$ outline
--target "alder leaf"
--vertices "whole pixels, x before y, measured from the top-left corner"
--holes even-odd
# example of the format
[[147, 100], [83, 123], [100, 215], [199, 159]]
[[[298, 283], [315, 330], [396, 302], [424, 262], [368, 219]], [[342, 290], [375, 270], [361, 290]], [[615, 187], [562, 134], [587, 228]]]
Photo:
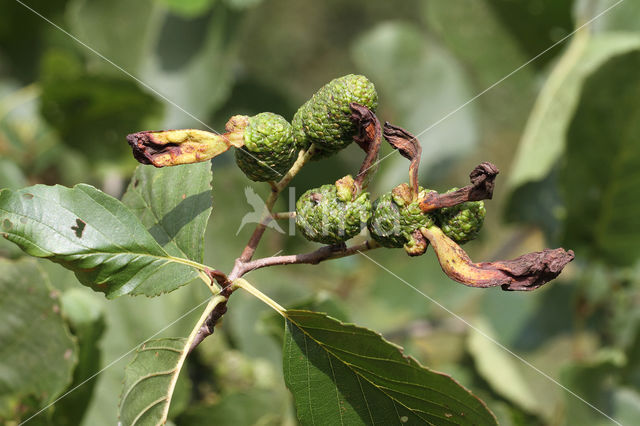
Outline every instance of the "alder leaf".
[[135, 215], [116, 199], [89, 185], [80, 184], [74, 187], [36, 185], [16, 191], [6, 189], [0, 192], [0, 235], [21, 247], [28, 254], [36, 257], [47, 258], [73, 271], [80, 282], [97, 291], [104, 292], [109, 299], [126, 294], [154, 296], [171, 291], [191, 281], [194, 276], [193, 269], [197, 265], [191, 261], [170, 256], [154, 239]]
[[640, 49], [640, 37], [636, 34], [622, 34], [602, 34], [586, 41], [574, 41], [566, 51], [558, 66], [547, 79], [529, 119], [516, 154], [507, 185], [514, 191], [526, 183], [539, 181], [545, 178], [565, 151], [567, 140], [567, 132], [579, 102], [585, 80], [608, 60], [617, 55]]
[[186, 356], [186, 338], [164, 338], [145, 342], [137, 351], [135, 357], [126, 368], [125, 373], [123, 392], [120, 399], [119, 414], [120, 424], [126, 425], [141, 424], [163, 424], [167, 420], [171, 398], [173, 391]]
[[640, 141], [638, 136], [640, 132], [640, 49], [611, 58], [585, 81], [578, 108], [571, 122], [567, 136], [567, 148], [566, 159], [560, 170], [560, 182], [565, 198], [567, 210], [564, 243], [581, 254], [605, 260], [611, 264], [626, 266], [635, 264], [640, 256], [640, 203], [637, 195], [640, 178]]
[[187, 258], [199, 262], [203, 262], [205, 229], [212, 209], [211, 183], [212, 175], [210, 162], [182, 166], [159, 168], [144, 165], [138, 165], [122, 201], [141, 221], [158, 243], [172, 256]]
[[344, 324], [323, 314], [306, 311], [288, 310], [286, 314], [285, 339], [283, 351], [283, 368], [286, 384], [294, 396], [298, 417], [302, 424], [436, 424], [440, 425], [453, 424], [497, 425], [496, 418], [485, 404], [449, 376], [424, 368], [413, 358], [403, 355], [401, 348], [388, 342], [375, 332], [350, 324]]

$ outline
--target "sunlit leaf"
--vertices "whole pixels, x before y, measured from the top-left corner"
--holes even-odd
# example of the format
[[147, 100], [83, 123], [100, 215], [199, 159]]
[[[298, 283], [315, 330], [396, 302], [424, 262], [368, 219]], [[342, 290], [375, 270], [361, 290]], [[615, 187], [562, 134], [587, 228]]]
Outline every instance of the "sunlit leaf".
[[637, 18], [640, 14], [640, 3], [635, 1], [605, 0], [596, 0], [595, 2], [590, 0], [579, 0], [578, 4], [583, 7], [590, 7], [594, 10], [599, 11], [609, 10], [603, 14], [596, 20], [591, 25], [594, 31], [602, 32], [613, 31], [640, 31], [640, 19]]
[[126, 294], [153, 296], [173, 290], [193, 279], [193, 268], [187, 265], [188, 261], [170, 256], [153, 238], [136, 217], [119, 201], [88, 185], [81, 184], [73, 187], [35, 185], [18, 191], [4, 190], [0, 193], [0, 227], [3, 237], [17, 244], [30, 255], [49, 259], [75, 272], [80, 282], [112, 298]]
[[530, 412], [535, 412], [539, 409], [536, 396], [528, 386], [527, 382], [518, 370], [519, 361], [503, 349], [496, 345], [494, 341], [488, 339], [485, 335], [494, 337], [491, 328], [486, 320], [476, 319], [473, 324], [484, 333], [484, 335], [476, 331], [472, 331], [469, 336], [468, 345], [469, 351], [475, 361], [476, 367], [479, 373], [491, 386], [496, 392], [508, 400], [520, 406]]
[[185, 166], [169, 167], [159, 169], [139, 164], [122, 201], [129, 209], [136, 214], [143, 224], [159, 244], [172, 256], [188, 258], [202, 263], [204, 251], [204, 233], [212, 208], [211, 183], [212, 175], [210, 162]]
[[547, 176], [565, 150], [567, 130], [578, 104], [585, 79], [611, 57], [627, 52], [640, 49], [640, 36], [627, 34], [617, 34], [615, 35], [601, 35], [585, 41], [583, 37], [576, 38], [565, 52], [557, 66], [551, 74], [542, 90], [530, 117], [513, 164], [508, 185], [514, 189], [528, 182], [541, 180]]
[[283, 352], [284, 361], [283, 368], [286, 383], [294, 396], [298, 416], [302, 424], [426, 424], [464, 424], [493, 425], [497, 424], [494, 416], [484, 404], [449, 376], [426, 369], [413, 359], [404, 355], [400, 348], [386, 341], [378, 334], [369, 330], [340, 322], [322, 314], [305, 311], [286, 311], [286, 331]]
[[47, 277], [39, 269], [35, 260], [27, 259], [14, 262], [0, 259], [0, 351], [1, 366], [0, 371], [0, 420], [17, 419], [27, 420], [24, 415], [35, 414], [38, 408], [56, 398], [71, 381], [73, 368], [77, 361], [77, 348], [62, 317], [58, 294], [51, 286]]
[[571, 123], [568, 136], [567, 159], [561, 172], [567, 211], [565, 242], [568, 247], [576, 248], [577, 253], [588, 253], [615, 264], [623, 265], [636, 262], [640, 255], [640, 200], [637, 196], [640, 179], [640, 99], [640, 49], [612, 58], [586, 80], [578, 109]]

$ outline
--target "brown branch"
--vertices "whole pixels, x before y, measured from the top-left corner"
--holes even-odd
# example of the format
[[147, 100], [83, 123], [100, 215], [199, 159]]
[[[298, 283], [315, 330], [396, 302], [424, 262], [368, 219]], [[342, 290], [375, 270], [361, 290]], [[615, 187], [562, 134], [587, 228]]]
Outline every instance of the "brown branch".
[[355, 179], [355, 192], [359, 193], [363, 188], [367, 186], [366, 179], [370, 173], [375, 172], [375, 169], [370, 171], [377, 161], [382, 139], [381, 125], [376, 115], [368, 108], [357, 103], [351, 103], [350, 106], [352, 112], [351, 119], [359, 132], [353, 137], [355, 142], [364, 150], [366, 154], [365, 158]]
[[572, 250], [565, 251], [563, 248], [551, 249], [526, 254], [512, 260], [504, 261], [474, 263], [463, 249], [447, 236], [436, 226], [428, 228], [422, 228], [421, 231], [431, 244], [435, 251], [442, 269], [451, 279], [468, 286], [483, 288], [501, 286], [504, 291], [527, 291], [534, 290], [557, 277], [566, 265], [574, 259], [574, 254]]
[[257, 269], [273, 266], [296, 264], [310, 264], [314, 265], [323, 261], [350, 256], [360, 252], [374, 249], [380, 247], [374, 240], [368, 240], [363, 243], [348, 247], [343, 243], [341, 244], [324, 246], [312, 252], [302, 254], [277, 256], [259, 259], [249, 262], [243, 264], [240, 276]]
[[[291, 168], [282, 178], [278, 183], [271, 183], [271, 193], [265, 204], [265, 209], [260, 222], [256, 227], [242, 253], [236, 260], [234, 267], [228, 276], [217, 270], [211, 270], [205, 271], [212, 280], [216, 280], [222, 287], [221, 294], [228, 298], [234, 291], [233, 281], [242, 276], [245, 272], [245, 266], [252, 258], [263, 235], [269, 222], [275, 218], [272, 212], [273, 207], [280, 193], [290, 182], [315, 153], [315, 146], [311, 145], [306, 151], [300, 151], [298, 158]], [[207, 337], [212, 334], [216, 323], [226, 312], [226, 302], [216, 307], [202, 324], [189, 350], [189, 353]]]
[[[201, 325], [189, 348], [188, 353], [191, 353], [202, 341], [213, 333], [217, 323], [227, 311], [227, 301], [225, 301], [216, 305], [216, 306], [206, 319]], [[214, 279], [222, 288], [220, 295], [228, 299], [233, 292], [232, 282], [223, 271], [207, 269], [205, 272], [213, 282]]]
[[238, 259], [243, 263], [249, 261], [253, 256], [258, 245], [266, 229], [266, 225], [270, 222], [272, 215], [271, 211], [280, 193], [291, 181], [300, 170], [309, 160], [315, 152], [315, 146], [311, 145], [307, 151], [300, 151], [298, 158], [291, 168], [282, 178], [277, 184], [271, 184], [271, 193], [265, 204], [265, 209], [260, 222], [256, 227], [241, 255]]
[[395, 126], [385, 121], [384, 130], [384, 134], [385, 138], [393, 148], [397, 150], [404, 157], [411, 161], [409, 169], [410, 183], [414, 198], [419, 192], [419, 185], [418, 181], [419, 167], [421, 159], [422, 149], [420, 144], [416, 137], [401, 127]]
[[434, 191], [427, 193], [425, 197], [420, 200], [420, 207], [423, 212], [427, 212], [446, 207], [451, 207], [469, 201], [478, 201], [492, 198], [495, 182], [495, 178], [499, 172], [498, 168], [490, 162], [483, 162], [474, 169], [470, 174], [471, 184], [455, 191], [443, 194], [439, 194]]

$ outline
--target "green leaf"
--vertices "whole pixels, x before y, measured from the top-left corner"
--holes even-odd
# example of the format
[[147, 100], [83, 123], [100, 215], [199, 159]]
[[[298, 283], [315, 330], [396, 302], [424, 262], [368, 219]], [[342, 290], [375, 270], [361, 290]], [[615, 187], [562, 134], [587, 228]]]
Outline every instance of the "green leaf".
[[182, 16], [191, 18], [199, 16], [207, 12], [217, 0], [160, 0], [169, 7], [171, 11]]
[[[70, 1], [66, 16], [71, 28], [70, 32], [114, 63], [131, 73], [138, 76], [139, 69], [146, 59], [146, 51], [151, 37], [157, 30], [159, 11], [162, 6], [158, 0], [140, 0], [133, 2], [126, 0], [96, 1], [86, 0]], [[120, 70], [88, 50], [83, 50], [87, 60], [91, 62], [92, 69], [96, 68], [114, 75], [122, 74]]]
[[[529, 0], [486, 0], [486, 2], [500, 19], [503, 25], [513, 34], [528, 57], [532, 58], [546, 50], [564, 36], [568, 35], [573, 29], [572, 9], [574, 0], [545, 0], [534, 3]], [[551, 61], [560, 49], [549, 51], [532, 63], [532, 65], [541, 68]]]
[[587, 7], [591, 5], [594, 10], [599, 11], [603, 11], [610, 8], [608, 12], [604, 14], [591, 24], [592, 29], [599, 32], [614, 31], [625, 31], [636, 32], [640, 30], [640, 21], [638, 17], [640, 14], [640, 3], [632, 1], [608, 0], [596, 0], [594, 6], [592, 0], [581, 0], [579, 1]]
[[233, 9], [242, 10], [254, 7], [260, 4], [264, 0], [225, 0], [226, 4]]
[[215, 404], [200, 405], [189, 407], [177, 420], [177, 424], [193, 426], [208, 426], [213, 425], [217, 426], [280, 425], [284, 424], [282, 417], [280, 403], [275, 392], [264, 389], [251, 389], [245, 392], [237, 392], [224, 395]]
[[[340, 303], [328, 293], [322, 292], [300, 301], [288, 305], [290, 310], [302, 310], [323, 313], [329, 316], [344, 322], [349, 320], [349, 316]], [[280, 346], [284, 342], [284, 318], [276, 311], [270, 310], [263, 315], [260, 319], [260, 328], [275, 339]]]
[[181, 387], [180, 391], [184, 397], [184, 382], [178, 386], [180, 373], [188, 354], [188, 350], [200, 329], [200, 325], [219, 304], [224, 303], [228, 300], [220, 295], [212, 298], [191, 332], [188, 339], [182, 338], [166, 338], [147, 341], [139, 347], [134, 358], [126, 368], [123, 390], [120, 398], [119, 411], [120, 422], [126, 425], [132, 425], [138, 422], [145, 424], [165, 424], [169, 415], [177, 415], [184, 407], [184, 400], [180, 398], [178, 406], [170, 413], [170, 407], [173, 395], [177, 387]]
[[[223, 3], [217, 2], [209, 14], [193, 21], [171, 16], [166, 17], [153, 45], [154, 51], [143, 52], [147, 61], [139, 78], [163, 94], [175, 104], [166, 103], [165, 114], [162, 128], [184, 128], [190, 126], [202, 127], [206, 124], [193, 117], [204, 117], [228, 99], [234, 75], [229, 64], [235, 61], [236, 53], [235, 46], [239, 29], [242, 27], [240, 20], [242, 16], [229, 10]], [[198, 49], [183, 46], [175, 36], [176, 27], [183, 28], [182, 35], [195, 32]], [[186, 50], [191, 53], [187, 58], [175, 52]], [[179, 63], [175, 63], [176, 58], [183, 58]]]
[[[511, 147], [515, 142], [510, 134], [519, 135], [523, 123], [530, 110], [530, 94], [536, 85], [534, 67], [525, 67], [512, 74], [530, 59], [519, 47], [517, 42], [495, 15], [486, 1], [448, 0], [449, 1], [423, 1], [423, 15], [430, 29], [464, 66], [475, 84], [473, 95], [483, 93], [474, 103], [478, 103], [477, 111], [482, 123], [482, 139], [503, 141], [498, 149], [499, 155], [511, 154]], [[471, 96], [463, 101], [470, 101]], [[510, 78], [504, 79], [508, 74]]]
[[57, 293], [50, 284], [47, 276], [42, 273], [33, 259], [24, 259], [16, 262], [0, 259], [0, 343], [0, 356], [2, 366], [0, 370], [0, 421], [10, 419], [23, 420], [43, 405], [54, 400], [71, 381], [72, 370], [77, 360], [77, 348], [62, 317]]
[[149, 166], [139, 165], [136, 170], [122, 201], [129, 209], [135, 213], [154, 238], [170, 255], [202, 262], [204, 253], [204, 233], [212, 209], [211, 184], [212, 175], [210, 162], [184, 166], [168, 167], [159, 169]]
[[483, 331], [484, 335], [476, 331], [470, 333], [468, 341], [468, 348], [475, 361], [476, 367], [479, 373], [491, 386], [496, 392], [508, 400], [533, 413], [537, 412], [540, 408], [536, 396], [529, 387], [526, 381], [519, 371], [517, 361], [503, 349], [499, 347], [485, 336], [494, 334], [488, 322], [482, 319], [477, 319], [474, 324]]
[[378, 333], [350, 324], [345, 324], [319, 313], [290, 310], [286, 312], [286, 331], [283, 351], [284, 359], [283, 367], [286, 383], [294, 396], [298, 416], [302, 424], [396, 424], [463, 424], [496, 425], [496, 419], [486, 405], [450, 377], [427, 369], [419, 365], [413, 358], [404, 356], [400, 348], [384, 340]]
[[585, 79], [605, 62], [614, 56], [627, 52], [640, 49], [640, 36], [633, 34], [604, 34], [588, 39], [581, 35], [574, 39], [548, 78], [537, 100], [522, 137], [512, 168], [508, 183], [509, 188], [515, 189], [529, 182], [539, 181], [545, 178], [565, 151], [567, 131], [579, 101]]
[[637, 186], [640, 182], [640, 98], [640, 49], [612, 58], [587, 79], [579, 105], [569, 130], [566, 160], [561, 171], [561, 181], [567, 208], [564, 243], [568, 246], [618, 265], [628, 265], [636, 262], [640, 254], [640, 200], [637, 196]]
[[180, 338], [166, 338], [147, 341], [137, 351], [135, 357], [130, 364], [126, 367], [123, 391], [120, 401], [119, 414], [120, 421], [125, 425], [142, 424], [162, 424], [167, 420], [172, 394], [186, 356], [185, 346], [188, 339]]
[[197, 265], [190, 261], [170, 256], [151, 236], [133, 213], [128, 210], [121, 202], [89, 185], [80, 184], [74, 187], [35, 185], [18, 191], [4, 190], [0, 193], [0, 230], [5, 238], [15, 243], [30, 255], [49, 259], [75, 272], [80, 282], [112, 298], [126, 294], [154, 296], [171, 291], [191, 281], [197, 274], [193, 267]]
[[17, 165], [13, 162], [6, 159], [0, 159], [0, 188], [4, 188], [17, 189], [27, 185], [27, 180], [23, 173]]
[[130, 155], [130, 151], [124, 139], [124, 135], [140, 128], [149, 120], [159, 114], [162, 108], [158, 101], [151, 95], [142, 91], [132, 79], [121, 75], [113, 76], [101, 74], [90, 74], [85, 69], [85, 65], [74, 55], [62, 50], [52, 50], [42, 58], [42, 91], [40, 101], [41, 114], [58, 133], [63, 143], [88, 156], [95, 160], [104, 161], [112, 160]]
[[[629, 415], [628, 410], [635, 411], [635, 420], [640, 412], [638, 405], [627, 405], [623, 394], [621, 400], [617, 394], [621, 390], [615, 386], [619, 366], [614, 358], [605, 356], [588, 363], [578, 363], [567, 365], [563, 370], [561, 376], [563, 385], [577, 394], [594, 406], [603, 411], [609, 416], [621, 421], [618, 417], [618, 410], [627, 412], [625, 416]], [[565, 393], [566, 397], [566, 418], [573, 424], [606, 425], [610, 425], [611, 421], [595, 410], [569, 393]], [[623, 424], [633, 424], [634, 422]]]
[[53, 415], [53, 423], [57, 425], [76, 425], [80, 424], [93, 396], [93, 391], [97, 381], [89, 379], [101, 369], [102, 355], [99, 344], [106, 327], [101, 300], [95, 295], [82, 288], [74, 288], [63, 293], [61, 300], [64, 313], [70, 324], [71, 330], [77, 340], [79, 349], [78, 354], [78, 363], [73, 372], [73, 381], [65, 391], [75, 390], [76, 386], [82, 386], [82, 391], [73, 391], [56, 403]]

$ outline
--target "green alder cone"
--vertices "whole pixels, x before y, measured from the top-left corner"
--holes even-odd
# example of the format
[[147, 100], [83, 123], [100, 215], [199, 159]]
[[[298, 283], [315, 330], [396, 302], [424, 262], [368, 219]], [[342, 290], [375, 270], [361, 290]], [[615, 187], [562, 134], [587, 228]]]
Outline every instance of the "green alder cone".
[[[436, 221], [438, 225], [447, 236], [459, 244], [463, 244], [476, 238], [483, 224], [486, 212], [483, 201], [470, 201], [455, 206], [439, 209], [436, 213]], [[458, 188], [453, 188], [447, 192], [455, 191]]]
[[401, 184], [391, 192], [383, 195], [374, 202], [372, 214], [368, 224], [368, 228], [373, 239], [381, 245], [390, 248], [397, 248], [404, 247], [409, 253], [418, 243], [411, 235], [422, 227], [428, 227], [436, 224], [433, 214], [423, 213], [417, 200], [423, 194], [431, 191], [420, 187], [420, 195], [413, 201], [410, 188], [408, 184]]
[[297, 159], [297, 151], [291, 125], [282, 116], [268, 112], [264, 112], [251, 117], [235, 116], [227, 124], [227, 131], [243, 131], [244, 147], [237, 149], [235, 153], [236, 163], [249, 179], [256, 181], [276, 181], [283, 177]]
[[354, 198], [353, 193], [354, 184], [352, 176], [347, 176], [334, 184], [324, 185], [319, 188], [309, 190], [300, 197], [296, 204], [296, 225], [305, 238], [309, 240], [326, 244], [336, 244], [344, 242], [358, 234], [370, 218], [371, 212], [371, 204], [368, 192], [362, 193]]
[[314, 158], [320, 158], [330, 156], [352, 143], [356, 129], [350, 118], [351, 114], [349, 104], [353, 102], [363, 105], [375, 112], [378, 104], [378, 97], [374, 85], [365, 76], [350, 74], [345, 76], [334, 79], [316, 92], [296, 113], [292, 121], [295, 139], [300, 149], [305, 149], [313, 142], [316, 146], [317, 152]]

